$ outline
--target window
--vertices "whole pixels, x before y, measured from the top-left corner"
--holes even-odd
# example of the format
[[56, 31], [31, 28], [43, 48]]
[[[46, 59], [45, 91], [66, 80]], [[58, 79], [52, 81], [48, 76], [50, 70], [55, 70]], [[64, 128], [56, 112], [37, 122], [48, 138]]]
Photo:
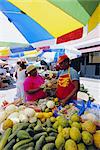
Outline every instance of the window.
[[100, 77], [100, 64], [96, 64], [95, 75], [99, 75]]

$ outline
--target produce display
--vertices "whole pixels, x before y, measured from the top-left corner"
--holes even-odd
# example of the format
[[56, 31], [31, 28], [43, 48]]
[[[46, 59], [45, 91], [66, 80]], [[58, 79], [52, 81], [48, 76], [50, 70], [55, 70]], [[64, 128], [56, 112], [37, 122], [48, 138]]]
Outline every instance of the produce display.
[[81, 116], [82, 120], [87, 121], [85, 120], [90, 120], [99, 126], [100, 126], [100, 107], [99, 103], [98, 105], [91, 103], [89, 105], [89, 101], [88, 104], [88, 105], [84, 112], [85, 113]]
[[[92, 120], [87, 120], [83, 122], [82, 118], [78, 114], [79, 110], [75, 105], [71, 103], [66, 105], [65, 107], [59, 106], [59, 102], [57, 98], [49, 98], [49, 100], [43, 99], [39, 100], [36, 105], [37, 106], [30, 105], [26, 105], [24, 104], [17, 106], [13, 104], [10, 104], [5, 107], [0, 109], [0, 126], [1, 124], [0, 133], [0, 150], [99, 150], [100, 148], [100, 131], [98, 126], [96, 126], [95, 122], [91, 121]], [[39, 109], [35, 109], [39, 107]], [[55, 112], [57, 112], [56, 116]]]

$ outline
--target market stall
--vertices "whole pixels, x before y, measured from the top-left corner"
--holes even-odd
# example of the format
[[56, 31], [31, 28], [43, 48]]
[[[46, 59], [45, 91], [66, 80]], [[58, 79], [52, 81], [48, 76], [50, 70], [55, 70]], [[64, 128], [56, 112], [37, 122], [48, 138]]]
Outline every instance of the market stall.
[[[0, 108], [0, 150], [6, 150], [13, 149], [11, 150], [33, 149], [40, 150], [38, 149], [47, 150], [47, 149], [54, 150], [79, 150], [92, 149], [96, 150], [100, 149], [100, 142], [99, 144], [100, 132], [100, 105], [97, 105], [91, 101], [91, 97], [88, 93], [87, 88], [86, 90], [82, 84], [80, 88], [80, 92], [85, 92], [86, 96], [80, 94], [80, 99], [76, 100], [71, 100], [66, 103], [66, 105], [62, 105], [59, 99], [55, 93], [57, 86], [57, 79], [58, 81], [57, 72], [55, 75], [55, 71], [51, 70], [44, 70], [44, 72], [48, 74], [45, 78], [45, 82], [41, 85], [41, 89], [47, 93], [47, 97], [43, 99], [40, 99], [34, 102], [30, 102], [23, 100], [19, 99], [10, 103], [7, 101], [3, 102]], [[60, 54], [54, 55], [52, 60], [54, 60], [55, 56], [57, 60]], [[77, 53], [73, 55], [77, 58]]]
[[[70, 62], [69, 58], [71, 59], [78, 58], [82, 54], [76, 49], [72, 49], [72, 47], [68, 47], [64, 48], [58, 43], [63, 43], [65, 42], [82, 38], [84, 32], [83, 29], [88, 23], [95, 13], [99, 9], [98, 0], [96, 3], [92, 2], [73, 1], [73, 4], [71, 1], [67, 2], [67, 1], [58, 2], [50, 0], [42, 2], [37, 1], [35, 4], [30, 1], [25, 3], [12, 0], [3, 0], [0, 4], [0, 14], [2, 21], [3, 30], [1, 35], [6, 35], [1, 37], [1, 45], [7, 44], [8, 45], [20, 45], [25, 46], [32, 45], [30, 49], [23, 49], [11, 50], [9, 49], [4, 52], [4, 49], [0, 56], [2, 58], [19, 58], [23, 57], [26, 58], [31, 56], [36, 57], [40, 57], [49, 64], [53, 62], [53, 69], [49, 70], [49, 69], [41, 71], [40, 70], [41, 74], [45, 73], [44, 78], [40, 77], [38, 81], [34, 83], [36, 87], [40, 80], [41, 84], [38, 90], [34, 88], [33, 90], [41, 91], [47, 94], [44, 99], [38, 98], [35, 100], [30, 102], [25, 99], [17, 99], [11, 103], [5, 99], [0, 107], [0, 150], [67, 150], [100, 150], [100, 106], [91, 101], [91, 98], [87, 91], [82, 86], [79, 96], [79, 100], [71, 99], [77, 92], [72, 95], [67, 102], [63, 104], [60, 100], [55, 93], [57, 87], [58, 72], [62, 68], [53, 70], [58, 59], [61, 55], [67, 54], [67, 58], [69, 67], [65, 70], [69, 71]], [[62, 87], [66, 88], [68, 84], [73, 82], [70, 79], [70, 73], [68, 72], [62, 75], [69, 74], [68, 78], [64, 77], [62, 82], [59, 83], [63, 85]], [[37, 70], [35, 66], [33, 66], [33, 69], [29, 68], [29, 72], [24, 68], [27, 74], [27, 77], [31, 76], [30, 72], [33, 70], [37, 74]], [[90, 32], [94, 27], [90, 27], [89, 30]], [[63, 61], [59, 63], [66, 63], [63, 59]], [[23, 90], [23, 95], [27, 91]], [[33, 94], [36, 92], [32, 92], [27, 94]], [[22, 71], [21, 65], [19, 71]], [[74, 89], [72, 84], [69, 85]], [[28, 88], [29, 81], [26, 86]], [[72, 89], [68, 91], [72, 93]], [[95, 22], [95, 26], [98, 24]], [[66, 82], [63, 82], [65, 78]], [[84, 91], [86, 95], [84, 97]], [[46, 46], [41, 48], [41, 46]]]
[[[99, 141], [100, 137], [100, 115], [99, 117], [100, 111], [100, 105], [97, 105], [89, 100], [89, 101], [80, 100], [78, 101], [73, 100], [68, 103], [64, 106], [61, 106], [61, 105], [58, 98], [56, 97], [52, 97], [48, 96], [47, 98], [38, 100], [38, 101], [32, 104], [26, 103], [20, 103], [20, 100], [17, 101], [12, 103], [4, 102], [0, 108], [0, 150], [6, 150], [11, 149], [15, 150], [30, 149], [28, 148], [33, 149], [35, 148], [36, 150], [40, 149], [45, 150], [49, 149], [52, 150], [60, 150], [58, 149], [65, 150], [73, 150], [71, 149], [78, 150], [92, 149], [96, 150], [100, 149], [100, 145]], [[46, 89], [51, 88], [52, 91], [52, 88], [49, 81], [44, 88]]]

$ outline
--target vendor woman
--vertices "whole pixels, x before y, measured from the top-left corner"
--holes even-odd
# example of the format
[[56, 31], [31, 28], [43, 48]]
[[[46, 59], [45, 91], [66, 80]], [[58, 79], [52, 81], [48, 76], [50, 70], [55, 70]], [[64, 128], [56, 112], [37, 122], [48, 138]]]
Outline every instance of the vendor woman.
[[60, 75], [58, 79], [58, 83], [56, 93], [57, 97], [59, 98], [62, 105], [65, 105], [67, 101], [71, 99], [76, 100], [77, 98], [77, 94], [79, 87], [79, 77], [77, 71], [75, 70], [71, 67], [70, 66], [70, 61], [67, 55], [62, 55], [64, 56], [60, 56], [57, 63], [58, 64], [61, 71]]
[[26, 73], [27, 71], [28, 77], [25, 79], [24, 84], [24, 89], [25, 93], [26, 101], [27, 102], [31, 103], [39, 99], [44, 98], [46, 97], [46, 93], [41, 89], [41, 85], [45, 83], [43, 82], [45, 82], [43, 77], [39, 75], [35, 66], [33, 65], [28, 66], [26, 69]]

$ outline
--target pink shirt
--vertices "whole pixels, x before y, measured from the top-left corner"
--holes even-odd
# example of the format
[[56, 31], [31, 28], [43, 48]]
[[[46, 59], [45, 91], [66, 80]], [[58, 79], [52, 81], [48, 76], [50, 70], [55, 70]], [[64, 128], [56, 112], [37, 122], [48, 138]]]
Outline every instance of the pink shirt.
[[44, 78], [43, 78], [39, 75], [35, 76], [37, 77], [30, 76], [25, 79], [24, 84], [24, 88], [26, 99], [26, 101], [34, 101], [38, 99], [46, 97], [46, 95], [44, 91], [42, 90], [40, 90], [35, 93], [31, 94], [27, 94], [26, 91], [39, 88], [44, 82]]

